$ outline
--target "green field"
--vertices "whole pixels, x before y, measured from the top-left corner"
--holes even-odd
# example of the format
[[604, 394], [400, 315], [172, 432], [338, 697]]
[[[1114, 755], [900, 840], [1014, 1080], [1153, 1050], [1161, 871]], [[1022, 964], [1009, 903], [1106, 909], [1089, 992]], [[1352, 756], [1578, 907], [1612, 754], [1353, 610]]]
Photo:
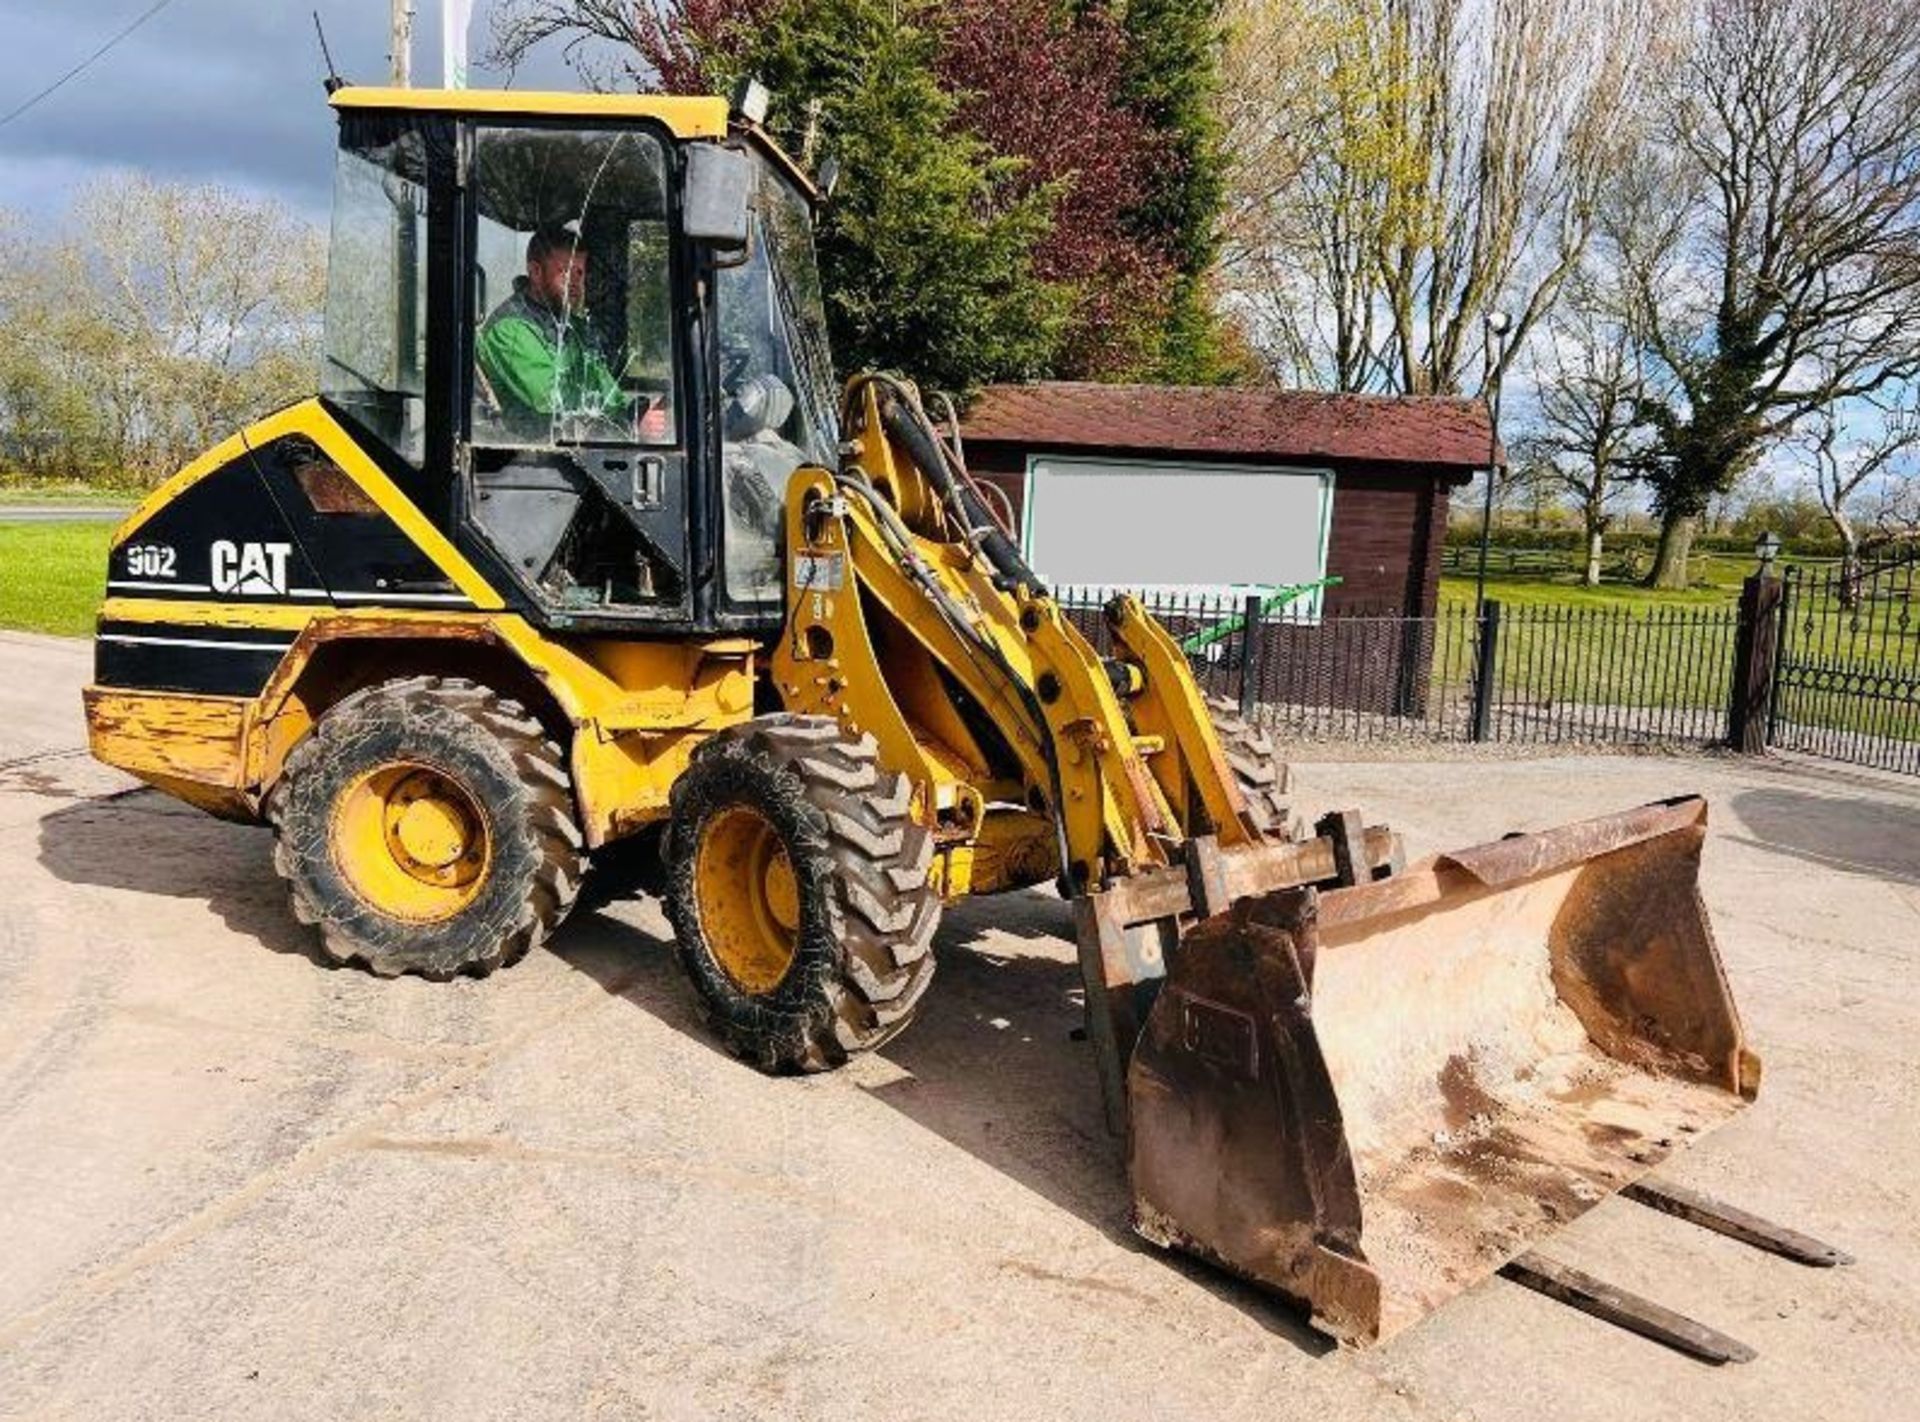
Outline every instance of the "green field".
[[[1684, 592], [1656, 592], [1625, 583], [1582, 588], [1574, 575], [1489, 574], [1486, 593], [1502, 607], [1497, 699], [1503, 706], [1557, 708], [1578, 722], [1584, 708], [1636, 708], [1659, 717], [1653, 725], [1676, 724], [1666, 713], [1687, 710], [1712, 713], [1730, 700], [1739, 589], [1753, 566], [1751, 559], [1710, 554], [1694, 563], [1701, 584]], [[1899, 742], [1920, 741], [1920, 702], [1912, 689], [1920, 674], [1920, 619], [1911, 619], [1898, 585], [1850, 610], [1835, 602], [1824, 568], [1813, 567], [1791, 603], [1786, 631], [1787, 670], [1776, 701], [1783, 721]], [[1451, 575], [1442, 580], [1433, 679], [1441, 694], [1465, 701], [1474, 670], [1473, 578]]]
[[51, 523], [0, 523], [0, 627], [66, 635], [88, 635], [93, 629], [94, 616], [103, 595], [108, 545], [114, 526], [101, 522], [55, 522]]
[[[1508, 605], [1540, 605], [1623, 608], [1660, 607], [1730, 607], [1737, 604], [1744, 579], [1753, 571], [1753, 559], [1708, 555], [1693, 560], [1695, 585], [1684, 591], [1652, 590], [1631, 582], [1609, 581], [1596, 588], [1585, 587], [1572, 572], [1550, 576], [1489, 572], [1486, 583], [1488, 596]], [[1472, 605], [1475, 593], [1475, 578], [1469, 574], [1447, 573], [1440, 581], [1441, 605]]]

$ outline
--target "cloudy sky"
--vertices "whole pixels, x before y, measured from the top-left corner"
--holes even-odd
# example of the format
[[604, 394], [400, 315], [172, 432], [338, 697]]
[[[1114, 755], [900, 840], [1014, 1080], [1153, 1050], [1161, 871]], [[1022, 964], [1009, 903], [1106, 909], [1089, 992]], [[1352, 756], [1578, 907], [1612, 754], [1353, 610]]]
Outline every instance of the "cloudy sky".
[[[0, 130], [0, 207], [33, 215], [58, 216], [75, 186], [107, 170], [138, 169], [166, 179], [218, 181], [283, 198], [317, 221], [325, 216], [334, 130], [320, 84], [323, 72], [311, 16], [319, 8], [338, 67], [349, 80], [385, 83], [389, 0], [171, 0], [170, 4], [79, 77]], [[83, 58], [150, 6], [154, 0], [0, 0], [0, 114], [12, 110]], [[439, 0], [417, 0], [415, 82], [439, 83], [441, 18]], [[578, 87], [557, 55], [542, 55], [515, 78], [516, 87]], [[473, 47], [476, 55], [485, 49], [487, 16], [495, 0], [477, 0]], [[501, 86], [507, 76], [475, 69], [475, 86]]]

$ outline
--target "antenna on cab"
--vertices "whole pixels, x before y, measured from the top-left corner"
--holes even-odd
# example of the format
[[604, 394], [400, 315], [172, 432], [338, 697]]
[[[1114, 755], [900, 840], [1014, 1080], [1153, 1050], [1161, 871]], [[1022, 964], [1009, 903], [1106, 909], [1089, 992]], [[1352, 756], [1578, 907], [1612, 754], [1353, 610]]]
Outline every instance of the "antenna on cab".
[[323, 85], [329, 97], [345, 86], [346, 82], [337, 71], [328, 45], [319, 11], [317, 9], [312, 12], [319, 44], [327, 72]]

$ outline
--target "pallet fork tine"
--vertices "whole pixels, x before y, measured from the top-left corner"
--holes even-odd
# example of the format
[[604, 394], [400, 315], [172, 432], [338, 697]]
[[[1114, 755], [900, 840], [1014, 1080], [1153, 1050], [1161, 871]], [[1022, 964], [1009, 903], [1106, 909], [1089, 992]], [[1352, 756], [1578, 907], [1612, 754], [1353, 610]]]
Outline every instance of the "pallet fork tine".
[[1623, 1189], [1620, 1194], [1636, 1203], [1810, 1267], [1826, 1268], [1855, 1263], [1853, 1256], [1822, 1241], [1774, 1223], [1752, 1213], [1687, 1188], [1645, 1178]]

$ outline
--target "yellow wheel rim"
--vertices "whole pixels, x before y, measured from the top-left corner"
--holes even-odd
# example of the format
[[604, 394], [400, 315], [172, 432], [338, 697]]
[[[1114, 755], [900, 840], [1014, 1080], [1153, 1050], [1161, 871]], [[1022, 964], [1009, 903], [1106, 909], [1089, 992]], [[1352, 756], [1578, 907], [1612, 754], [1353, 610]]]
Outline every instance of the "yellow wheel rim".
[[392, 917], [430, 923], [452, 917], [472, 902], [484, 884], [492, 855], [488, 821], [475, 799], [458, 781], [437, 768], [414, 763], [394, 763], [370, 770], [353, 781], [337, 799], [329, 833], [334, 861], [355, 892], [373, 908]]
[[800, 908], [798, 885], [783, 841], [772, 823], [754, 808], [737, 805], [720, 810], [703, 828], [695, 850], [694, 886], [701, 927], [712, 955], [724, 972], [743, 991], [754, 996], [771, 991], [787, 976], [796, 955]]

